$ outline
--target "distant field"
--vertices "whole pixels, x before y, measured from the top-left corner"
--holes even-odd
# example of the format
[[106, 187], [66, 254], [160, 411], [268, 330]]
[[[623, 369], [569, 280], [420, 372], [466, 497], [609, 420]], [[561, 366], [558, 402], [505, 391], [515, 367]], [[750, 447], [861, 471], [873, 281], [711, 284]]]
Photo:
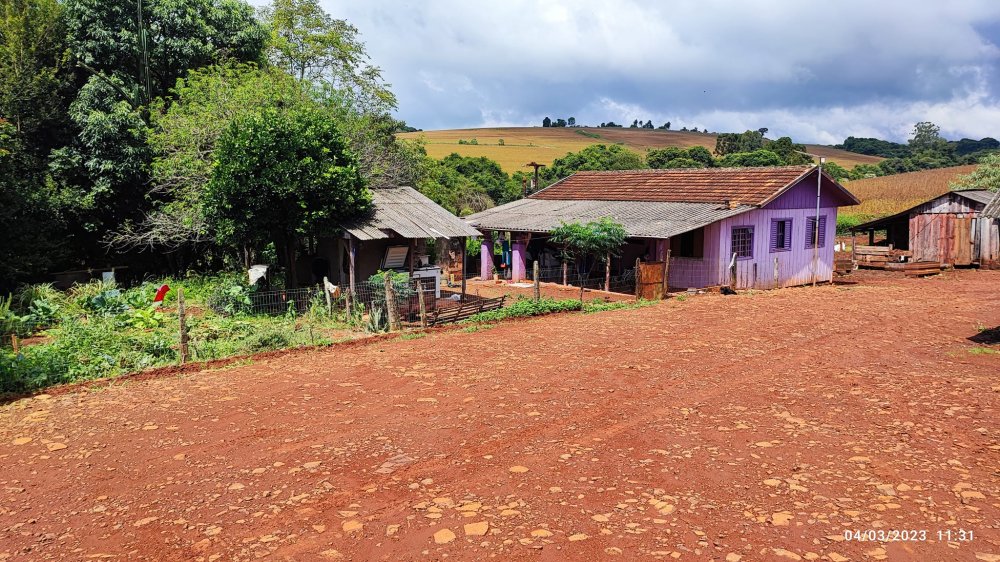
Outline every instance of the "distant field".
[[[496, 161], [509, 173], [519, 170], [528, 170], [523, 166], [530, 161], [548, 164], [570, 152], [575, 152], [594, 144], [621, 144], [641, 154], [652, 148], [702, 146], [714, 151], [717, 135], [706, 133], [620, 128], [570, 128], [509, 127], [501, 128], [463, 129], [401, 133], [400, 138], [413, 139], [424, 138], [429, 156], [440, 158], [454, 152], [467, 156], [485, 156]], [[883, 158], [858, 154], [819, 145], [807, 145], [807, 150], [849, 169], [859, 164], [879, 163]], [[459, 144], [459, 140], [469, 141], [476, 138], [478, 145]], [[504, 140], [504, 146], [499, 145], [500, 138]]]
[[890, 215], [907, 209], [946, 192], [950, 189], [949, 183], [958, 176], [972, 172], [977, 166], [967, 165], [908, 173], [844, 182], [844, 186], [862, 201], [861, 205], [842, 209], [842, 214], [857, 215], [865, 219]]

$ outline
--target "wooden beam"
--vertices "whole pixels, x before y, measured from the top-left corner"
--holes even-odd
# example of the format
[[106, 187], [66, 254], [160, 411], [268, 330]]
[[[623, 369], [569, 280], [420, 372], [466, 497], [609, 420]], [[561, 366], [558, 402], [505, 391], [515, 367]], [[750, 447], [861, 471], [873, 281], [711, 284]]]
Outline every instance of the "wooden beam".
[[464, 301], [466, 298], [467, 287], [466, 283], [467, 251], [467, 237], [462, 237], [461, 256], [462, 254], [462, 266], [461, 273], [462, 277], [461, 284], [461, 297], [460, 301]]

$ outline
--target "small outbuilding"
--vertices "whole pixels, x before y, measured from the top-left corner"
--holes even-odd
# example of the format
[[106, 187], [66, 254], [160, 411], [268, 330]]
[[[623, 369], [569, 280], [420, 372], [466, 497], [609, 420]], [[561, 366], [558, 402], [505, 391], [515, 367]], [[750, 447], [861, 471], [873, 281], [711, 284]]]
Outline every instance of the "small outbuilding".
[[451, 213], [411, 187], [402, 186], [372, 190], [373, 210], [367, 216], [341, 225], [343, 232], [342, 237], [321, 239], [312, 260], [312, 274], [317, 282], [326, 276], [333, 283], [349, 288], [353, 294], [355, 286], [380, 270], [407, 272], [414, 278], [422, 278], [433, 284], [435, 292], [439, 292], [441, 281], [441, 268], [433, 263], [429, 255], [428, 241], [435, 240], [443, 243], [449, 240], [480, 236], [479, 232]]
[[834, 179], [815, 166], [788, 166], [780, 167], [686, 169], [579, 172], [523, 199], [466, 217], [483, 235], [481, 275], [485, 278], [493, 271], [493, 240], [499, 237], [510, 244], [510, 279], [515, 282], [527, 278], [528, 264], [538, 260], [542, 273], [560, 268], [559, 249], [548, 242], [548, 233], [564, 222], [586, 222], [608, 217], [623, 225], [629, 238], [607, 273], [609, 277], [634, 271], [636, 261], [665, 263], [668, 287], [684, 289], [728, 285], [738, 288], [774, 288], [832, 280], [837, 207], [858, 204], [858, 200]]
[[1000, 222], [996, 217], [997, 212], [985, 213], [988, 205], [1000, 206], [996, 201], [997, 194], [984, 190], [965, 190], [948, 192], [899, 213], [861, 224], [852, 228], [852, 234], [867, 233], [869, 245], [874, 245], [877, 231], [885, 231], [884, 243], [896, 250], [907, 252], [911, 261], [938, 263], [942, 266], [992, 266], [1000, 262]]

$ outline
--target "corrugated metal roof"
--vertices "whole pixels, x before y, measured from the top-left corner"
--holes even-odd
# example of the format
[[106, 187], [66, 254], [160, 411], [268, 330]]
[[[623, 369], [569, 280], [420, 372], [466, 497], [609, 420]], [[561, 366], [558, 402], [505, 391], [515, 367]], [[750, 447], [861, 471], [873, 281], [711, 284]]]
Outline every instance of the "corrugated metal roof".
[[962, 190], [953, 192], [962, 196], [979, 203], [988, 204], [994, 199], [994, 193], [986, 190]]
[[369, 217], [344, 225], [345, 230], [361, 240], [386, 239], [396, 235], [406, 238], [416, 239], [423, 238], [449, 238], [469, 236], [475, 237], [481, 235], [463, 220], [453, 215], [411, 187], [402, 186], [398, 187], [372, 190], [374, 212]]
[[983, 211], [983, 216], [992, 216], [985, 213], [989, 210], [989, 205], [994, 199], [994, 193], [986, 190], [960, 190], [958, 191], [950, 191], [922, 202], [919, 204], [900, 212], [851, 227], [852, 231], [866, 230], [879, 227], [895, 221], [907, 215], [916, 209], [939, 198], [954, 194], [968, 199], [981, 204], [986, 204], [987, 208]]
[[992, 195], [994, 195], [992, 201], [987, 204], [982, 214], [983, 217], [996, 219], [1000, 218], [1000, 190]]
[[503, 230], [533, 232], [548, 232], [557, 227], [563, 222], [597, 220], [607, 216], [624, 226], [630, 237], [667, 238], [687, 232], [729, 217], [741, 214], [755, 207], [743, 205], [730, 209], [715, 203], [617, 201], [567, 200], [553, 200], [526, 198], [477, 213], [465, 218], [474, 226], [482, 230]]

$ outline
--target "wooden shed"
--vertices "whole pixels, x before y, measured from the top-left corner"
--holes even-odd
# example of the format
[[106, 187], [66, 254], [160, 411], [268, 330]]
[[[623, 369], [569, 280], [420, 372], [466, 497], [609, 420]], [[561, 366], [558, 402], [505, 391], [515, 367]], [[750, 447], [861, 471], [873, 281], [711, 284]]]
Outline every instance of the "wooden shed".
[[869, 244], [874, 244], [875, 232], [886, 231], [885, 243], [897, 250], [908, 251], [915, 262], [934, 262], [947, 266], [992, 265], [1000, 261], [1000, 236], [997, 219], [984, 216], [983, 211], [993, 199], [995, 194], [984, 190], [965, 190], [948, 192], [897, 214], [858, 225], [852, 228], [852, 233], [868, 232]]

